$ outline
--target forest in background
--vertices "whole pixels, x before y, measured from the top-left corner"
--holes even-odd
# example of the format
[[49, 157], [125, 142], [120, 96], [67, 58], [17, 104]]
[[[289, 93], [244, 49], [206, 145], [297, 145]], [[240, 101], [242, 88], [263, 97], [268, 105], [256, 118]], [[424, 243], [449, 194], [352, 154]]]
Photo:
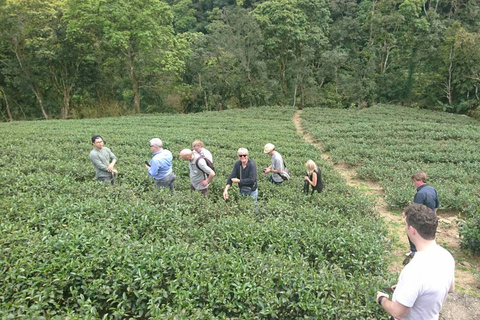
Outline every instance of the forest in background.
[[386, 102], [476, 116], [480, 115], [480, 2], [476, 0], [272, 0], [266, 1], [240, 0], [0, 0], [0, 121], [20, 119], [86, 118], [144, 113], [186, 113], [266, 105], [292, 105], [297, 108], [320, 106], [334, 108], [367, 107], [373, 104]]

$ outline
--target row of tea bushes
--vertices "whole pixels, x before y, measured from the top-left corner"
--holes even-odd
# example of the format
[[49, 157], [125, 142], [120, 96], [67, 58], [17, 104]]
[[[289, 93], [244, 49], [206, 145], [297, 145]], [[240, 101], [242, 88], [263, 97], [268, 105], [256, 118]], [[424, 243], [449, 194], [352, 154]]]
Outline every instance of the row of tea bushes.
[[[373, 299], [376, 289], [392, 283], [395, 276], [387, 273], [386, 262], [389, 246], [381, 219], [373, 209], [373, 202], [357, 191], [350, 189], [328, 163], [322, 160], [318, 149], [306, 143], [297, 134], [291, 119], [294, 110], [277, 106], [191, 115], [166, 115], [67, 121], [21, 122], [0, 124], [1, 179], [0, 184], [0, 318], [5, 319], [147, 319], [151, 318], [178, 319], [292, 319], [305, 318], [328, 319], [359, 319], [378, 318], [384, 314]], [[188, 165], [178, 157], [178, 152], [199, 137], [213, 154], [218, 171], [208, 198], [189, 192]], [[249, 148], [251, 157], [257, 163], [259, 188], [258, 215], [254, 213], [252, 199], [238, 196], [236, 187], [232, 187], [230, 200], [223, 201], [222, 190], [241, 146]], [[158, 135], [174, 156], [174, 170], [177, 176], [175, 195], [156, 190], [143, 165], [150, 158], [148, 140]], [[93, 168], [88, 158], [91, 134], [102, 133], [107, 145], [119, 157], [116, 187], [107, 187], [95, 181]], [[263, 152], [265, 142], [273, 142], [284, 156], [293, 178], [280, 187], [270, 184], [260, 170], [271, 162]], [[321, 166], [326, 186], [323, 193], [308, 197], [302, 194], [304, 162], [311, 157]]]
[[448, 209], [459, 210], [466, 221], [460, 228], [463, 246], [480, 254], [480, 178], [480, 123], [473, 119], [463, 116], [388, 105], [378, 105], [371, 108], [359, 110], [306, 109], [302, 115], [302, 125], [310, 131], [313, 137], [321, 143], [324, 150], [332, 155], [332, 159], [337, 163], [344, 162], [355, 167], [359, 178], [377, 181], [386, 191], [388, 204], [395, 208], [404, 208], [416, 193], [410, 177], [414, 172], [423, 171], [427, 173], [428, 182], [438, 190], [440, 201], [440, 209]]

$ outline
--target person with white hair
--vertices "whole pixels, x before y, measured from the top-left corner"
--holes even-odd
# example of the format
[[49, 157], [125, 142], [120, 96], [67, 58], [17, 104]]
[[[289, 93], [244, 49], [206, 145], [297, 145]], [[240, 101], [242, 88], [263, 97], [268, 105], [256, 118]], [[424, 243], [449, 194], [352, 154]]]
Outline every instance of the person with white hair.
[[233, 183], [238, 184], [240, 194], [253, 198], [255, 203], [255, 209], [257, 208], [256, 206], [258, 195], [257, 178], [257, 174], [256, 165], [254, 161], [249, 158], [249, 154], [248, 149], [244, 148], [239, 148], [237, 152], [239, 159], [234, 165], [232, 172], [229, 177], [226, 184], [223, 194], [224, 199], [226, 200], [229, 198], [228, 191], [231, 187]]
[[152, 151], [153, 156], [149, 164], [145, 165], [147, 169], [149, 175], [154, 178], [155, 184], [158, 188], [164, 187], [168, 187], [172, 195], [174, 190], [174, 182], [176, 178], [175, 174], [173, 172], [173, 167], [172, 162], [173, 158], [172, 154], [169, 150], [163, 149], [163, 144], [161, 139], [157, 138], [150, 139], [150, 147]]

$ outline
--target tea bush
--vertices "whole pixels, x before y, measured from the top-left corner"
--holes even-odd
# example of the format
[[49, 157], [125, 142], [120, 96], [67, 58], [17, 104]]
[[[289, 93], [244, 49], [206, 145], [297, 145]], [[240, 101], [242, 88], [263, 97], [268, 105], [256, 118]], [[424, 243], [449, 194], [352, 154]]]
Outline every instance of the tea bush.
[[324, 109], [306, 109], [302, 115], [302, 125], [309, 130], [313, 137], [321, 143], [324, 150], [329, 152], [336, 163], [344, 162], [355, 167], [359, 178], [377, 181], [385, 190], [387, 203], [394, 208], [404, 208], [413, 197], [416, 192], [410, 178], [413, 173], [423, 171], [427, 173], [428, 183], [437, 189], [440, 200], [440, 209], [450, 209], [459, 210], [466, 221], [460, 229], [463, 246], [480, 253], [480, 240], [477, 232], [480, 228], [480, 125], [478, 121], [464, 116], [388, 105], [378, 105], [371, 108], [359, 110], [355, 109], [340, 110]]
[[[385, 314], [372, 300], [376, 290], [394, 279], [386, 270], [385, 255], [389, 249], [384, 226], [373, 208], [373, 201], [345, 185], [344, 181], [321, 156], [319, 150], [308, 144], [297, 133], [291, 120], [294, 110], [280, 106], [184, 115], [157, 115], [81, 120], [0, 123], [0, 234], [0, 315], [2, 319], [175, 319], [372, 319]], [[213, 154], [217, 170], [208, 199], [189, 191], [188, 164], [179, 158], [179, 151], [199, 137]], [[259, 190], [258, 215], [254, 212], [252, 199], [238, 196], [237, 187], [233, 187], [229, 201], [223, 201], [222, 190], [237, 158], [236, 150], [246, 146], [257, 165]], [[175, 194], [156, 189], [143, 164], [150, 157], [149, 140], [159, 136], [174, 156], [174, 171], [177, 176]], [[119, 158], [117, 184], [110, 188], [95, 181], [93, 168], [88, 157], [91, 147], [90, 139], [93, 134], [102, 134], [106, 144]], [[273, 142], [292, 172], [292, 179], [279, 187], [271, 184], [260, 170], [270, 164], [270, 156], [263, 154], [263, 144]], [[304, 164], [310, 157], [321, 167], [326, 187], [323, 193], [307, 196], [301, 193], [303, 186]]]

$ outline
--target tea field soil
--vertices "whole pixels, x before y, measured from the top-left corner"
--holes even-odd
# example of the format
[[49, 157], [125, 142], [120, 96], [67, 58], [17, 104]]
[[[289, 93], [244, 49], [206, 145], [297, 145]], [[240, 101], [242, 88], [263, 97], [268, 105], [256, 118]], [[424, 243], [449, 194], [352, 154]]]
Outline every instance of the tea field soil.
[[[457, 225], [458, 221], [456, 212], [439, 211], [438, 214], [440, 218], [439, 229], [437, 233], [437, 243], [450, 251], [456, 260], [456, 292], [449, 294], [440, 315], [440, 320], [455, 320], [480, 319], [480, 287], [477, 275], [480, 270], [480, 257], [469, 256], [460, 249], [460, 239]], [[377, 183], [356, 178], [355, 170], [343, 164], [334, 164], [329, 155], [322, 153], [322, 158], [326, 160], [345, 178], [348, 185], [360, 189], [375, 200], [375, 207], [389, 227], [389, 235], [394, 244], [394, 249], [390, 258], [390, 271], [399, 273], [403, 267], [402, 262], [409, 247], [407, 238], [405, 234], [401, 212], [392, 212], [384, 200], [385, 194], [383, 190]], [[301, 128], [301, 110], [297, 110], [293, 118], [297, 131], [306, 141], [322, 150], [321, 144], [313, 140], [308, 131]]]

